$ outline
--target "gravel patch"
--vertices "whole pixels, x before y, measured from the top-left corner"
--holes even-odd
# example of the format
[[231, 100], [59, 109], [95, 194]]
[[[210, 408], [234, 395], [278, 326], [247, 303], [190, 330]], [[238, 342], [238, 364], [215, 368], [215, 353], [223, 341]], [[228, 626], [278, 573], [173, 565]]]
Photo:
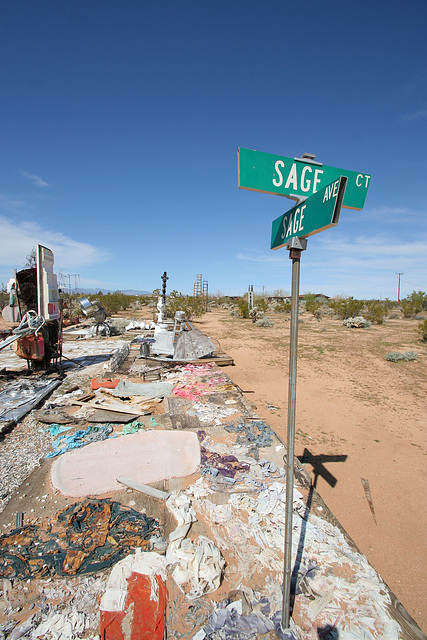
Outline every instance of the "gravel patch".
[[33, 418], [31, 413], [16, 425], [10, 433], [5, 434], [0, 442], [0, 512], [2, 512], [14, 492], [41, 463], [47, 454], [51, 451], [53, 439], [49, 431], [46, 431], [46, 427]]
[[[12, 496], [15, 490], [19, 488], [36, 468], [40, 466], [47, 454], [52, 451], [52, 442], [57, 438], [51, 435], [47, 425], [36, 420], [31, 411], [9, 432], [0, 437], [0, 514]], [[81, 370], [69, 371], [64, 381], [44, 403], [42, 408], [49, 408], [50, 404], [62, 396], [75, 385], [86, 391], [90, 389], [90, 379], [102, 373], [102, 365], [97, 364]]]

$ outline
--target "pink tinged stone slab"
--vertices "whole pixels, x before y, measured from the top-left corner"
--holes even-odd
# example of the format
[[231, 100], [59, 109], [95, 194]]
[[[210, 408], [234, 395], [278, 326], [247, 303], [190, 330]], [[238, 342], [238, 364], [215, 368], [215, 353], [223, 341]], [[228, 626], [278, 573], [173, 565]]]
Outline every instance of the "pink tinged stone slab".
[[116, 478], [123, 476], [144, 484], [148, 484], [173, 477], [184, 477], [196, 472], [200, 463], [200, 447], [196, 432], [152, 430], [93, 443], [71, 452], [62, 455], [54, 461], [51, 472], [51, 484], [64, 495], [72, 497], [84, 497], [90, 495], [96, 495], [124, 489]]

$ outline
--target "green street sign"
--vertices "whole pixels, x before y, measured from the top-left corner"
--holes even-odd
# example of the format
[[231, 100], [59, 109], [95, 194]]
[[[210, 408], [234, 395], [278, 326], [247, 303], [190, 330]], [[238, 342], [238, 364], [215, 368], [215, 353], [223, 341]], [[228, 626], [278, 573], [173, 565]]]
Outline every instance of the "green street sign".
[[306, 238], [338, 224], [341, 208], [345, 196], [348, 180], [346, 176], [341, 176], [336, 180], [327, 185], [310, 197], [273, 221], [272, 226], [271, 249], [278, 249], [286, 245], [291, 238]]
[[238, 148], [238, 184], [239, 188], [247, 189], [297, 199], [310, 197], [326, 185], [336, 180], [341, 176], [348, 177], [348, 182], [342, 207], [361, 210], [364, 205], [371, 177], [369, 174], [355, 172], [327, 166], [313, 161], [309, 162], [303, 159], [294, 159], [242, 148]]

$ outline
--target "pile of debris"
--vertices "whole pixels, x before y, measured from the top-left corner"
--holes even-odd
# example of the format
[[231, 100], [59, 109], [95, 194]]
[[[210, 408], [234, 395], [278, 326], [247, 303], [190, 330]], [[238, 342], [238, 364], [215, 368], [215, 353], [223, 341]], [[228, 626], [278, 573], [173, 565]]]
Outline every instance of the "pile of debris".
[[[298, 638], [338, 637], [342, 640], [422, 638], [420, 630], [335, 520], [298, 463], [293, 500], [293, 608], [291, 628], [283, 635], [281, 628], [285, 502], [284, 445], [270, 427], [257, 416], [233, 381], [213, 362], [167, 364], [132, 353], [132, 346], [120, 344], [113, 357], [114, 367], [93, 359], [102, 352], [102, 340], [94, 340], [84, 366], [70, 367], [64, 377], [26, 379], [4, 383], [5, 407], [17, 426], [4, 437], [3, 445], [18, 437], [22, 452], [31, 440], [29, 427], [45, 435], [32, 473], [22, 478], [18, 489], [4, 498], [0, 521], [3, 530], [0, 539], [0, 637], [6, 640], [45, 638], [161, 639], [167, 637], [190, 640], [251, 640], [277, 637]], [[12, 397], [19, 397], [19, 407], [9, 403]], [[25, 407], [27, 414], [11, 414]]]

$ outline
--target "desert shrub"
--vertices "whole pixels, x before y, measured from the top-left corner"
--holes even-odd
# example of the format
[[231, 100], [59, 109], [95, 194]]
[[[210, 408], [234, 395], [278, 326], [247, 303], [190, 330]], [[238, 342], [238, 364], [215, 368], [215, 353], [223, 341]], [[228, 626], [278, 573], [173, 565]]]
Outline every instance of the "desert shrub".
[[386, 355], [386, 360], [389, 361], [395, 362], [400, 361], [411, 361], [416, 360], [417, 356], [413, 351], [409, 351], [405, 352], [401, 352], [403, 353], [396, 352], [392, 352]]
[[251, 321], [255, 323], [259, 320], [263, 319], [265, 315], [265, 312], [260, 310], [256, 307], [255, 307], [249, 311], [249, 317], [253, 320]]
[[341, 319], [349, 318], [359, 316], [360, 313], [364, 305], [363, 301], [355, 299], [351, 296], [346, 298], [342, 297], [337, 297], [330, 300], [328, 304], [333, 310], [335, 314]]
[[[216, 303], [223, 308], [232, 308], [229, 306], [233, 304], [233, 303], [232, 299], [228, 296], [222, 296], [216, 297], [214, 296]], [[228, 306], [223, 306], [223, 305], [227, 305]]]
[[414, 291], [409, 295], [400, 301], [400, 304], [404, 317], [411, 317], [419, 313], [424, 309], [427, 309], [427, 294], [422, 291]]
[[97, 295], [91, 295], [89, 298], [91, 302], [96, 300], [100, 302], [101, 306], [105, 308], [108, 313], [113, 314], [126, 309], [130, 306], [131, 302], [134, 300], [134, 296], [129, 295], [125, 294], [118, 290], [113, 293], [102, 294], [100, 291]]
[[393, 309], [397, 307], [399, 307], [399, 303], [396, 301], [388, 299], [390, 298], [385, 298], [382, 302], [386, 308], [387, 312], [389, 312]]
[[266, 299], [261, 296], [254, 296], [254, 307], [258, 309], [258, 310], [262, 312], [266, 312], [268, 308], [268, 303], [267, 299]]
[[143, 306], [146, 306], [151, 300], [151, 296], [147, 295], [140, 295], [138, 296], [137, 296], [135, 304], [136, 304], [140, 305], [139, 309], [140, 308]]
[[6, 286], [3, 282], [1, 285], [0, 292], [0, 311], [7, 305], [9, 304], [9, 295], [6, 290]]
[[367, 320], [362, 316], [358, 316], [354, 317], [351, 317], [347, 318], [343, 321], [343, 325], [347, 327], [348, 328], [368, 328], [371, 326], [371, 322]]
[[365, 302], [364, 317], [373, 323], [378, 325], [383, 324], [388, 310], [387, 306], [384, 302], [379, 300], [373, 299]]
[[248, 302], [243, 298], [238, 301], [238, 312], [240, 317], [243, 318], [248, 319], [250, 316], [250, 312]]
[[323, 305], [322, 301], [318, 298], [317, 298], [315, 294], [309, 294], [304, 295], [305, 301], [305, 308], [307, 312], [312, 313], [317, 320], [320, 320], [321, 316], [321, 309]]
[[78, 300], [70, 297], [62, 297], [63, 309], [63, 315], [64, 319], [77, 320], [78, 318], [85, 317], [81, 306]]
[[177, 294], [172, 297], [167, 298], [166, 303], [166, 312], [169, 317], [174, 318], [176, 311], [183, 311], [187, 320], [189, 320], [193, 317], [201, 317], [206, 311], [206, 299], [202, 296], [190, 296]]
[[[289, 296], [289, 291], [282, 288], [276, 288], [278, 289], [274, 289], [272, 295], [276, 297], [285, 297]], [[266, 295], [268, 295], [267, 292]]]
[[427, 319], [418, 324], [416, 329], [420, 336], [422, 341], [427, 341]]
[[281, 301], [281, 302], [275, 304], [274, 310], [277, 312], [286, 313], [290, 313], [291, 311], [291, 302], [287, 302]]
[[269, 316], [265, 316], [261, 318], [260, 317], [257, 321], [256, 319], [255, 325], [259, 327], [270, 327], [274, 326], [274, 322], [271, 321], [268, 317]]

